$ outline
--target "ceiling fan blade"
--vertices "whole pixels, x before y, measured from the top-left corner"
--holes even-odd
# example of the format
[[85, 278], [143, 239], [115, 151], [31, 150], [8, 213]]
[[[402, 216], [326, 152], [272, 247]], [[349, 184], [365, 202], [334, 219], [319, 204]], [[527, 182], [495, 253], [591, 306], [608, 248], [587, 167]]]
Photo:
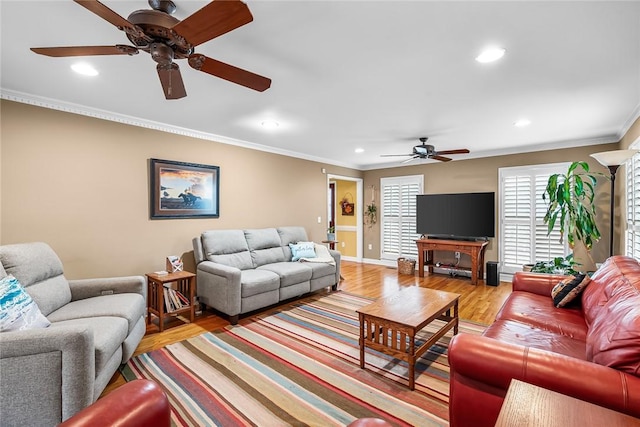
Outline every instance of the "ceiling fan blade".
[[453, 159], [446, 157], [445, 157], [438, 155], [432, 155], [434, 156], [430, 156], [429, 158], [445, 162], [451, 161]]
[[235, 29], [252, 21], [253, 17], [246, 4], [238, 0], [215, 0], [210, 3], [175, 25], [172, 29], [189, 42], [192, 46], [196, 46]]
[[458, 149], [456, 150], [452, 150], [438, 151], [437, 154], [439, 155], [446, 154], [444, 155], [455, 154], [466, 154], [470, 152], [468, 149]]
[[188, 61], [190, 66], [195, 69], [240, 85], [262, 92], [269, 88], [271, 84], [271, 79], [250, 72], [200, 54], [194, 54], [189, 57]]
[[408, 163], [414, 160], [415, 159], [419, 158], [419, 156], [414, 156], [410, 158], [406, 160], [400, 163], [403, 164]]
[[134, 47], [125, 45], [117, 45], [113, 46], [80, 46], [58, 47], [52, 47], [30, 48], [35, 53], [52, 57], [90, 56], [101, 55], [134, 55], [138, 53], [138, 49]]
[[138, 32], [134, 25], [124, 18], [97, 0], [73, 0], [77, 3], [115, 26], [119, 29], [124, 31], [128, 30], [134, 33]]
[[178, 99], [186, 96], [186, 92], [179, 68], [178, 64], [173, 63], [166, 65], [157, 64], [157, 70], [166, 99]]

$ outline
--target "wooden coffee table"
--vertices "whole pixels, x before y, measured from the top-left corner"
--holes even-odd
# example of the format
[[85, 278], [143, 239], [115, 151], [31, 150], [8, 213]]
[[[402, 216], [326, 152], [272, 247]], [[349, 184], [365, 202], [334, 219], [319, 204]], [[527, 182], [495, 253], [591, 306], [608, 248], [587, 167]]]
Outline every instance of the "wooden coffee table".
[[[460, 295], [447, 292], [413, 286], [403, 289], [388, 297], [380, 299], [373, 303], [358, 309], [360, 328], [360, 367], [365, 368], [365, 346], [407, 362], [409, 366], [409, 388], [414, 391], [415, 385], [415, 361], [453, 327], [454, 335], [458, 333], [458, 302]], [[417, 332], [436, 319], [447, 322], [417, 349], [415, 338]]]

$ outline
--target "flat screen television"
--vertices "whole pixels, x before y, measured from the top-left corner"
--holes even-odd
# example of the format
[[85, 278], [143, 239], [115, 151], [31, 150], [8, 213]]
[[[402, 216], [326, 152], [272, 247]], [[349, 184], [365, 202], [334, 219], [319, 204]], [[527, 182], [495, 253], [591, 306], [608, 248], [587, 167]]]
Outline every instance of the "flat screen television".
[[416, 233], [434, 238], [441, 238], [467, 240], [475, 240], [495, 237], [495, 192], [479, 192], [477, 193], [440, 194], [425, 194], [417, 196], [417, 224]]

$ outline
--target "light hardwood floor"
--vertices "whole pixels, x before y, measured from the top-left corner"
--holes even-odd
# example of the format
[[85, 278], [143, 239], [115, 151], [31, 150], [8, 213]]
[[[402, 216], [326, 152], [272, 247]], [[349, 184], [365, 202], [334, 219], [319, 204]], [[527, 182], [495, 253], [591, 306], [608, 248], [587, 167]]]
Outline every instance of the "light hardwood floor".
[[[490, 325], [512, 288], [509, 282], [501, 282], [499, 286], [487, 286], [484, 281], [479, 281], [477, 286], [471, 285], [469, 278], [453, 278], [446, 275], [426, 273], [424, 278], [419, 278], [416, 271], [415, 276], [398, 274], [397, 268], [343, 261], [341, 265], [342, 281], [338, 289], [360, 295], [375, 298], [387, 296], [404, 287], [417, 286], [457, 293], [461, 295], [459, 303], [459, 315], [463, 319]], [[148, 325], [146, 334], [137, 349], [135, 355], [144, 353], [203, 333], [221, 328], [229, 324], [225, 317], [208, 310], [197, 317], [193, 324], [185, 324], [180, 320], [171, 318], [165, 324], [165, 330], [160, 333], [156, 324]], [[125, 383], [124, 378], [117, 372], [103, 392], [103, 396]], [[317, 292], [328, 292], [327, 289]]]

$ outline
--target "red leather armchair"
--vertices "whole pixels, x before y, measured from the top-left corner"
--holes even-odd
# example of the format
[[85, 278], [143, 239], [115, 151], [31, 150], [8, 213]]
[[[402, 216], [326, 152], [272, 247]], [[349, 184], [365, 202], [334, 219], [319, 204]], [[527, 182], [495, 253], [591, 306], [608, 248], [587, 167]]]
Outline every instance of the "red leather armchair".
[[95, 427], [99, 426], [120, 427], [170, 427], [170, 406], [166, 395], [157, 383], [149, 380], [134, 380], [120, 387], [79, 412], [59, 425], [61, 427]]
[[516, 379], [640, 418], [640, 263], [632, 258], [616, 256], [609, 259], [595, 274], [575, 306], [567, 308], [554, 308], [550, 290], [561, 278], [557, 276], [531, 273], [516, 273], [513, 282], [513, 291], [498, 314], [494, 323], [488, 327], [483, 336], [460, 334], [452, 339], [448, 352], [450, 367], [450, 427], [471, 426], [475, 427], [494, 426], [511, 379]]

